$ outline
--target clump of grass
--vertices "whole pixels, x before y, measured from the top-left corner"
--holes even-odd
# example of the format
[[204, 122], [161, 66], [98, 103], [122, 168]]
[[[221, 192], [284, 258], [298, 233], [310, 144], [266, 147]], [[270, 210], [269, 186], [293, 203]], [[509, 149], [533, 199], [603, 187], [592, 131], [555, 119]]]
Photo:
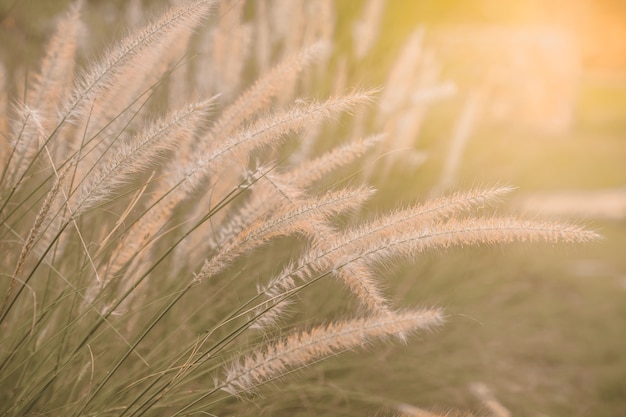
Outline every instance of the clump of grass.
[[[0, 288], [0, 410], [3, 415], [117, 415], [121, 416], [243, 413], [253, 397], [288, 375], [328, 357], [369, 345], [379, 339], [410, 340], [410, 334], [442, 325], [445, 315], [439, 308], [398, 309], [386, 298], [378, 265], [457, 245], [502, 244], [518, 241], [585, 242], [597, 235], [578, 226], [480, 215], [479, 208], [496, 201], [511, 190], [504, 186], [453, 194], [361, 222], [345, 221], [375, 193], [369, 186], [344, 184], [335, 177], [337, 170], [356, 162], [381, 139], [375, 136], [352, 141], [305, 159], [290, 158], [287, 144], [300, 141], [314, 131], [322, 132], [325, 122], [357, 111], [375, 100], [376, 91], [352, 90], [323, 99], [303, 97], [313, 79], [298, 80], [298, 73], [328, 56], [328, 21], [303, 18], [307, 8], [274, 2], [298, 24], [274, 35], [266, 3], [258, 2], [256, 20], [245, 22], [242, 1], [194, 0], [175, 5], [129, 34], [84, 68], [75, 68], [81, 21], [81, 1], [74, 4], [58, 25], [39, 67], [29, 78], [28, 91], [1, 115], [2, 171], [0, 182], [0, 243], [3, 255]], [[335, 319], [310, 314], [305, 325], [290, 317], [312, 287], [324, 281], [337, 281], [357, 305], [350, 317]], [[199, 38], [207, 48], [200, 56], [213, 56], [212, 64], [184, 53]], [[255, 82], [243, 76], [246, 66], [260, 69]], [[250, 53], [253, 29], [261, 52], [253, 59]], [[292, 44], [299, 33], [305, 46]], [[313, 33], [322, 40], [307, 39]]]

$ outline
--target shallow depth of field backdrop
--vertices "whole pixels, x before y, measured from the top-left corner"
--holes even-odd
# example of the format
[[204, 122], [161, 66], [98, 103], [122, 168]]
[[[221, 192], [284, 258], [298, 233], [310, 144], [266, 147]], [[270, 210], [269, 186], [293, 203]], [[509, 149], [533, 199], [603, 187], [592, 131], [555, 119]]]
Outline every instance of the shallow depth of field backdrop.
[[[626, 4], [619, 0], [473, 1], [387, 1], [376, 40], [361, 57], [355, 51], [356, 20], [362, 15], [366, 1], [337, 0], [335, 37], [337, 56], [349, 50], [347, 85], [381, 86], [388, 82], [387, 76], [411, 36], [421, 49], [413, 101], [428, 103], [410, 117], [418, 121], [412, 140], [404, 143], [385, 142], [387, 156], [376, 163], [377, 169], [363, 174], [381, 191], [376, 201], [382, 209], [391, 198], [412, 202], [450, 190], [485, 184], [505, 184], [517, 187], [507, 207], [523, 214], [579, 219], [606, 238], [602, 241], [580, 246], [551, 247], [524, 245], [502, 248], [463, 248], [430, 255], [393, 269], [403, 282], [386, 290], [399, 301], [444, 306], [450, 318], [443, 328], [403, 347], [394, 346], [368, 357], [367, 368], [345, 363], [360, 357], [332, 359], [326, 370], [338, 382], [346, 372], [364, 374], [349, 390], [368, 392], [375, 381], [370, 368], [394, 375], [395, 383], [384, 394], [424, 408], [487, 410], [476, 393], [477, 384], [484, 384], [513, 416], [626, 416], [626, 191]], [[68, 1], [0, 0], [0, 54], [4, 62], [36, 63], [53, 18], [68, 8]], [[98, 45], [97, 33], [120, 30], [117, 14], [131, 2], [90, 0], [85, 17], [92, 34], [89, 44]], [[329, 72], [343, 65], [338, 58], [331, 61]], [[151, 9], [161, 2], [143, 1]]]

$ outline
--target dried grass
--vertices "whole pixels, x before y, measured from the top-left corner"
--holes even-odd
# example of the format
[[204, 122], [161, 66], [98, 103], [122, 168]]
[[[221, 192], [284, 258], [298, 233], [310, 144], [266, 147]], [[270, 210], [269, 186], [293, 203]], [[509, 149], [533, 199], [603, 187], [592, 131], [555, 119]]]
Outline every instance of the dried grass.
[[[312, 94], [315, 78], [297, 79], [304, 69], [328, 58], [330, 2], [318, 5], [321, 9], [294, 2], [283, 2], [284, 10], [267, 9], [283, 3], [258, 3], [256, 21], [244, 22], [243, 2], [222, 2], [215, 17], [207, 16], [218, 8], [215, 1], [195, 0], [175, 5], [114, 45], [73, 79], [78, 38], [82, 30], [79, 1], [60, 22], [24, 98], [13, 100], [13, 117], [7, 117], [6, 90], [0, 94], [0, 131], [9, 137], [0, 184], [0, 242], [3, 279], [0, 283], [0, 410], [3, 415], [170, 415], [229, 412], [247, 404], [240, 397], [262, 392], [264, 385], [321, 360], [395, 336], [404, 341], [411, 333], [441, 325], [444, 315], [437, 307], [400, 311], [386, 298], [379, 264], [453, 246], [518, 242], [586, 242], [598, 236], [578, 226], [480, 214], [480, 210], [510, 191], [506, 186], [456, 193], [359, 223], [356, 212], [375, 193], [369, 186], [339, 185], [335, 172], [360, 160], [382, 137], [374, 136], [346, 143], [293, 164], [287, 145], [322, 130], [322, 123], [364, 109], [376, 93], [354, 90], [321, 101], [297, 97], [296, 93]], [[330, 319], [312, 314], [306, 319], [320, 324], [303, 329], [288, 316], [315, 283], [335, 276], [358, 301], [354, 319]], [[187, 78], [175, 73], [194, 37], [210, 40], [211, 68], [189, 64]], [[272, 12], [289, 12], [292, 25], [270, 34]], [[244, 68], [256, 65], [263, 71], [248, 89]], [[375, 20], [381, 4], [372, 1], [366, 20]], [[277, 49], [285, 58], [270, 70]], [[213, 80], [197, 86], [191, 82], [205, 76]], [[295, 50], [295, 39], [311, 46]], [[364, 54], [372, 41], [363, 42], [359, 53]], [[262, 48], [251, 56], [255, 39]], [[171, 83], [169, 97], [162, 84]], [[196, 92], [182, 98], [181, 91]], [[289, 251], [277, 250], [288, 243]]]

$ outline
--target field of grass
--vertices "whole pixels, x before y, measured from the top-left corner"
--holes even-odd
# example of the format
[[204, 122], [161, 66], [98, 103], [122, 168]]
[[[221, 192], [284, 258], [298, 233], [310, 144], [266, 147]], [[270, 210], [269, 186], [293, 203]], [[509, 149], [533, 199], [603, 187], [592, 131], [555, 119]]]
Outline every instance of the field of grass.
[[[524, 245], [504, 248], [460, 249], [424, 257], [403, 269], [402, 279], [395, 289], [399, 297], [442, 306], [451, 314], [448, 325], [434, 335], [427, 337], [422, 346], [410, 346], [402, 352], [400, 361], [414, 364], [421, 381], [410, 383], [410, 378], [392, 389], [404, 400], [437, 408], [446, 403], [464, 409], [482, 410], [481, 404], [468, 386], [479, 380], [492, 387], [498, 399], [516, 416], [620, 416], [626, 414], [626, 334], [624, 330], [626, 323], [626, 222], [584, 216], [578, 219], [603, 235], [604, 240], [581, 246], [535, 248]], [[555, 137], [501, 127], [481, 130], [468, 143], [459, 171], [460, 182], [465, 184], [503, 182], [517, 187], [510, 209], [516, 210], [515, 200], [527, 194], [564, 190], [590, 191], [600, 189], [623, 188], [626, 183], [624, 160], [626, 153], [626, 91], [619, 81], [598, 80], [591, 77], [582, 83], [575, 125], [571, 132]], [[428, 192], [428, 184], [436, 184], [441, 159], [433, 158], [404, 183], [416, 183], [418, 191], [403, 190], [416, 198]], [[445, 156], [446, 144], [432, 141], [433, 154]], [[430, 120], [434, 128], [426, 131], [435, 138], [444, 121]], [[408, 173], [399, 171], [395, 180], [400, 181]]]
[[[626, 334], [624, 330], [626, 323], [626, 225], [625, 221], [586, 217], [578, 218], [603, 235], [604, 240], [581, 246], [533, 248], [525, 245], [500, 249], [464, 249], [423, 257], [404, 269], [396, 290], [397, 296], [443, 306], [451, 315], [449, 324], [437, 334], [427, 337], [423, 346], [411, 346], [402, 352], [400, 361], [415, 364], [420, 383], [405, 381], [392, 389], [404, 400], [434, 407], [452, 403], [458, 408], [481, 409], [480, 402], [469, 388], [471, 383], [481, 381], [492, 387], [500, 401], [516, 416], [620, 416], [626, 413]], [[459, 170], [459, 179], [467, 184], [503, 181], [518, 187], [513, 200], [538, 191], [622, 189], [626, 183], [626, 169], [623, 164], [626, 153], [626, 90], [617, 82], [591, 80], [582, 85], [576, 124], [572, 132], [556, 137], [517, 131], [505, 128], [483, 129], [471, 138]], [[418, 192], [408, 191], [412, 196], [429, 191], [422, 181], [436, 182], [441, 160], [434, 158], [405, 183], [418, 184]], [[433, 141], [434, 154], [445, 155], [447, 145]], [[396, 180], [400, 181], [407, 172], [399, 172]]]
[[[447, 324], [408, 338], [406, 343], [372, 342], [367, 350], [344, 345], [322, 362], [304, 364], [283, 380], [265, 382], [257, 397], [216, 399], [221, 409], [205, 408], [210, 415], [360, 416], [396, 415], [399, 403], [445, 413], [451, 410], [478, 416], [497, 416], [472, 392], [472, 384], [484, 383], [512, 416], [577, 416], [619, 417], [626, 414], [626, 216], [618, 221], [592, 217], [566, 219], [600, 233], [603, 239], [582, 243], [517, 243], [476, 247], [472, 242], [445, 248], [437, 246], [409, 258], [387, 260], [371, 267], [383, 279], [382, 290], [398, 310], [421, 307], [443, 307]], [[158, 331], [138, 337], [137, 352], [157, 364], [153, 375], [132, 354], [119, 373], [125, 377], [108, 391], [108, 370], [100, 366], [112, 353], [87, 343], [79, 358], [67, 354], [75, 338], [70, 320], [82, 308], [77, 289], [50, 292], [59, 299], [48, 306], [68, 305], [59, 312], [69, 314], [66, 327], [58, 325], [64, 340], [41, 361], [56, 360], [64, 365], [80, 359], [80, 382], [102, 381], [101, 399], [81, 408], [78, 386], [71, 389], [60, 383], [62, 396], [68, 391], [77, 404], [63, 404], [59, 396], [22, 380], [38, 373], [15, 366], [21, 385], [44, 394], [30, 406], [32, 414], [50, 403], [79, 413], [88, 409], [92, 415], [119, 391], [146, 402], [133, 413], [162, 416], [197, 398], [224, 361], [269, 341], [279, 333], [340, 320], [366, 310], [349, 290], [331, 281], [317, 280], [294, 298], [298, 305], [287, 308], [290, 315], [277, 325], [232, 343], [209, 369], [199, 368], [183, 372], [195, 356], [209, 327], [226, 340], [228, 327], [221, 328], [225, 311], [257, 294], [253, 284], [262, 284], [288, 264], [288, 256], [305, 246], [302, 239], [279, 238], [268, 251], [244, 255], [218, 276], [225, 282], [201, 288], [211, 296], [193, 289], [184, 303], [173, 305], [171, 312], [162, 306], [189, 289], [159, 275], [163, 288], [139, 294], [151, 303], [142, 304], [129, 316], [110, 316], [129, 340], [137, 335], [132, 331], [156, 319]], [[517, 189], [495, 209], [478, 207], [478, 214], [518, 214], [518, 201], [535, 192], [616, 188], [626, 186], [626, 86], [620, 76], [607, 79], [589, 73], [582, 76], [571, 130], [551, 136], [504, 123], [477, 125], [465, 147], [456, 174], [455, 191], [503, 183]], [[372, 169], [371, 180], [380, 192], [360, 212], [366, 218], [433, 197], [431, 190], [437, 186], [449, 148], [451, 132], [460, 112], [460, 101], [454, 98], [430, 106], [414, 148], [427, 152], [427, 160], [417, 167], [395, 162], [387, 171], [378, 170], [379, 156], [341, 170], [347, 180], [331, 176], [323, 186], [351, 184]], [[11, 95], [20, 95], [21, 65], [36, 66], [45, 40], [52, 29], [52, 17], [68, 6], [59, 1], [56, 8], [26, 1], [0, 1], [0, 56], [12, 82], [7, 89]], [[101, 51], [98, 32], [113, 28], [115, 38], [121, 37], [121, 19], [104, 22], [103, 10], [114, 16], [130, 2], [86, 2], [84, 17], [95, 36], [85, 43]], [[115, 222], [129, 196], [152, 197], [139, 187], [128, 187], [98, 216], [89, 217], [85, 227], [95, 221], [116, 226], [107, 239], [126, 239]], [[170, 383], [177, 396], [168, 397], [170, 386], [157, 378], [153, 397], [131, 391], [173, 364], [181, 366], [181, 390], [175, 375]], [[381, 56], [382, 67], [349, 69], [346, 83], [383, 82], [385, 66], [394, 62], [392, 54]], [[348, 24], [357, 12], [339, 1], [336, 33], [340, 47], [350, 49]], [[359, 112], [318, 134], [320, 149], [333, 142], [326, 136], [358, 130]], [[28, 320], [1, 322], [0, 351], [4, 356], [15, 343], [7, 323], [22, 323], [15, 337], [32, 323]], [[176, 266], [180, 259], [168, 259], [153, 266], [196, 277], [197, 265]], [[8, 239], [16, 222], [8, 214], [1, 243], [14, 252], [8, 259], [16, 259], [15, 242], [27, 236]], [[86, 257], [68, 257], [68, 270], [90, 271]], [[45, 310], [31, 348], [47, 340]], [[191, 205], [182, 205], [172, 216], [177, 226], [185, 226], [184, 215], [193, 211]], [[30, 197], [31, 217], [44, 196], [36, 189]], [[357, 222], [344, 213], [332, 224], [349, 227]], [[161, 234], [154, 252], [166, 250], [172, 241]], [[189, 350], [178, 352], [170, 333], [184, 340]], [[77, 288], [89, 288], [87, 272], [76, 279]], [[162, 392], [167, 400], [152, 410], [148, 405]], [[149, 268], [130, 260], [121, 271]], [[3, 263], [2, 278], [10, 278], [14, 271]], [[362, 121], [365, 130], [381, 128], [372, 121]], [[30, 358], [26, 349], [7, 357]], [[319, 126], [310, 124], [302, 135], [315, 133]], [[249, 4], [243, 14], [249, 19], [256, 9]], [[73, 240], [69, 251], [81, 252], [82, 247]], [[110, 407], [104, 415], [118, 415], [122, 410]], [[329, 67], [336, 70], [339, 60], [332, 57]], [[151, 182], [153, 177], [144, 173], [139, 180]], [[97, 342], [116, 336], [105, 332]], [[255, 72], [253, 63], [242, 73]], [[153, 357], [152, 348], [166, 358]], [[20, 312], [30, 311], [26, 300]], [[332, 89], [326, 79], [322, 91]], [[7, 292], [3, 281], [0, 299]], [[302, 81], [315, 85], [315, 77]], [[375, 62], [371, 55], [362, 62]], [[1, 387], [13, 387], [6, 380]]]

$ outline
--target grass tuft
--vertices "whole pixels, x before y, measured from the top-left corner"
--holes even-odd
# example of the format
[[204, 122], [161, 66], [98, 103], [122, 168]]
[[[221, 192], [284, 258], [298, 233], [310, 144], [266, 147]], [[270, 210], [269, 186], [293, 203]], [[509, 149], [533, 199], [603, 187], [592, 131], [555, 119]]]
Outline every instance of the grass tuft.
[[[135, 416], [149, 415], [244, 414], [252, 401], [261, 407], [263, 393], [324, 360], [386, 340], [411, 343], [410, 335], [442, 325], [445, 316], [440, 308], [398, 309], [384, 290], [388, 278], [379, 266], [454, 246], [499, 245], [515, 242], [586, 242], [599, 236], [575, 225], [484, 214], [484, 208], [498, 202], [512, 188], [496, 187], [454, 193], [373, 217], [366, 214], [375, 189], [358, 183], [357, 170], [377, 170], [364, 156], [385, 140], [383, 135], [355, 135], [368, 130], [367, 111], [371, 111], [378, 89], [328, 93], [328, 76], [314, 72], [328, 63], [332, 46], [329, 27], [330, 4], [313, 6], [292, 2], [258, 4], [251, 18], [243, 1], [191, 0], [177, 3], [109, 47], [100, 57], [82, 57], [79, 47], [85, 28], [81, 16], [89, 6], [77, 1], [59, 21], [24, 95], [13, 94], [0, 67], [0, 126], [3, 168], [0, 180], [0, 247], [2, 252], [0, 294], [0, 415]], [[332, 296], [344, 294], [334, 316], [305, 309], [306, 300], [318, 302], [319, 288], [334, 288]], [[331, 136], [332, 147], [316, 150]], [[358, 33], [372, 35], [365, 25]]]

